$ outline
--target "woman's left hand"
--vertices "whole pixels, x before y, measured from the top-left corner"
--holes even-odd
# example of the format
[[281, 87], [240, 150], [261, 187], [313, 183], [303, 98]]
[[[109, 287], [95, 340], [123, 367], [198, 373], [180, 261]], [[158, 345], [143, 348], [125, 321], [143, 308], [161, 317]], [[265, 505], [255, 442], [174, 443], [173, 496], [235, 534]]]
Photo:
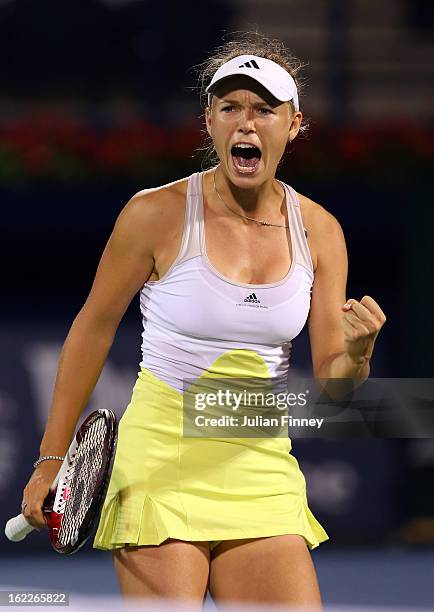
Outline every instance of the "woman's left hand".
[[359, 365], [362, 365], [371, 358], [375, 341], [382, 327], [386, 321], [386, 317], [377, 302], [371, 296], [365, 296], [359, 301], [352, 299], [348, 299], [345, 305], [342, 306], [343, 314], [342, 323], [344, 331], [345, 341], [345, 351], [353, 362]]

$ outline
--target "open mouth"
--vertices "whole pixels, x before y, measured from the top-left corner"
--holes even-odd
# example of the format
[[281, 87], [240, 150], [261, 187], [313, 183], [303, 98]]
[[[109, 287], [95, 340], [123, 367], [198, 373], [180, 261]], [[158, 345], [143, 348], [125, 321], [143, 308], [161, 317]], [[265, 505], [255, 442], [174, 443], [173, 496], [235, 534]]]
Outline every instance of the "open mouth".
[[259, 165], [262, 155], [260, 149], [254, 145], [240, 143], [232, 147], [231, 152], [233, 163], [237, 171], [244, 174], [251, 174], [255, 172]]

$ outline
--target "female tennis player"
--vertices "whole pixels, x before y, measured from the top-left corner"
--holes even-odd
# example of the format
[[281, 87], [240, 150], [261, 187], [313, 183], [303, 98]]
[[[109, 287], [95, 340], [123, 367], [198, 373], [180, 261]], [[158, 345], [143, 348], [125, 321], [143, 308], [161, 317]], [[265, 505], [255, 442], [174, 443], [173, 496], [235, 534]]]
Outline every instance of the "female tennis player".
[[[144, 326], [140, 369], [130, 402], [120, 422], [116, 460], [93, 547], [112, 551], [121, 590], [125, 596], [162, 597], [188, 600], [201, 609], [208, 586], [215, 601], [283, 603], [321, 609], [321, 597], [310, 551], [329, 537], [308, 508], [305, 480], [287, 438], [190, 438], [183, 435], [183, 381], [223, 377], [279, 377], [288, 373], [291, 343], [308, 321], [314, 373], [316, 378], [351, 378], [358, 382], [367, 379], [375, 341], [386, 318], [377, 302], [371, 296], [346, 300], [347, 260], [345, 241], [339, 222], [325, 208], [276, 179], [276, 170], [288, 144], [296, 138], [302, 123], [294, 59], [280, 42], [249, 33], [221, 47], [205, 65], [206, 126], [219, 161], [213, 168], [170, 184], [136, 193], [121, 212], [103, 253], [89, 297], [73, 323], [62, 351], [49, 418], [40, 448], [42, 457], [64, 455], [79, 417], [99, 377], [119, 323], [132, 298], [139, 292]], [[44, 526], [41, 505], [60, 463], [55, 458], [40, 462], [23, 493], [24, 514], [32, 525]]]

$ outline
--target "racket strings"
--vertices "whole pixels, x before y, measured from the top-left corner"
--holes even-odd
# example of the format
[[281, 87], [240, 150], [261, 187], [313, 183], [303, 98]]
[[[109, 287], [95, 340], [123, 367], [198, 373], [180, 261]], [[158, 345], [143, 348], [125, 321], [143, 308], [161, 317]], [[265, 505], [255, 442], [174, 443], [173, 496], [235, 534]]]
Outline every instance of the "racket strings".
[[69, 496], [66, 501], [60, 530], [58, 536], [58, 540], [61, 545], [73, 544], [77, 541], [80, 529], [93, 500], [95, 490], [104, 460], [104, 443], [107, 432], [107, 426], [104, 418], [98, 418], [87, 429], [77, 449], [75, 458], [68, 477]]

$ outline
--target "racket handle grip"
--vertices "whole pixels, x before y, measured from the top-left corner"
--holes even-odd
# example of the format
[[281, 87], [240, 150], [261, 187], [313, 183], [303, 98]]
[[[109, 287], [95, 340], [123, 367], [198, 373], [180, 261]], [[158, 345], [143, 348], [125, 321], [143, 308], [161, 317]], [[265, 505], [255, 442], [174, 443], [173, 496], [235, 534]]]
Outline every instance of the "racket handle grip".
[[34, 527], [29, 524], [23, 514], [20, 514], [10, 519], [6, 524], [5, 529], [5, 534], [7, 538], [11, 541], [16, 542], [23, 540], [29, 533], [35, 529]]

